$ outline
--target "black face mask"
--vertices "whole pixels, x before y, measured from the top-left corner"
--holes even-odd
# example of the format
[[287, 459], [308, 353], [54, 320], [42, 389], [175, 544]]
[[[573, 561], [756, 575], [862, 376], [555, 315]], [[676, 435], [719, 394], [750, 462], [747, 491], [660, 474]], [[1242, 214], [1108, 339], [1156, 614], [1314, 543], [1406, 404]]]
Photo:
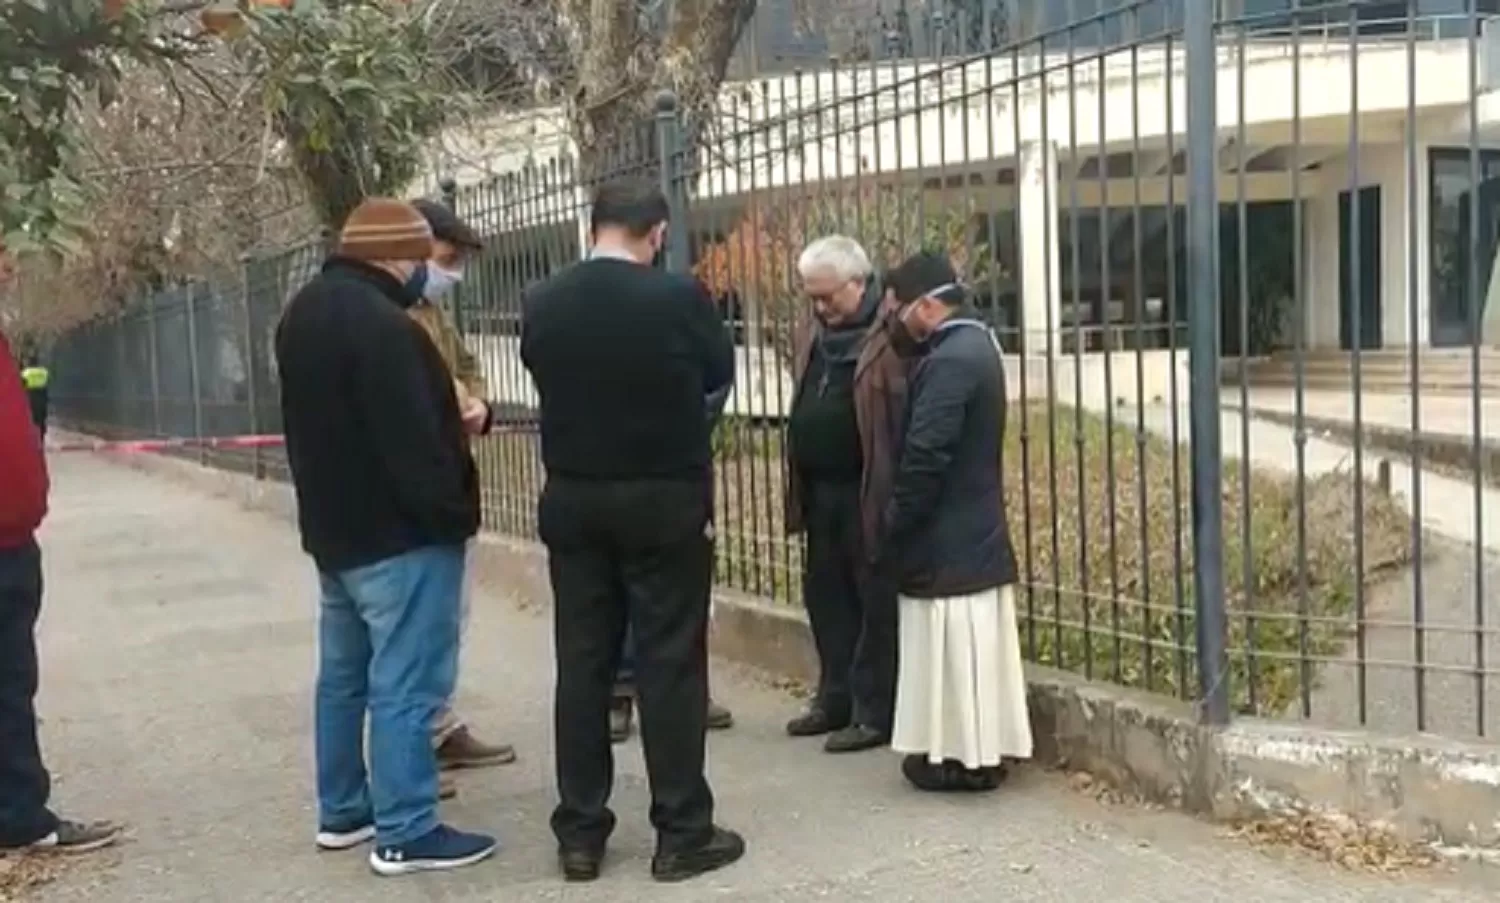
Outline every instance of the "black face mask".
[[915, 357], [921, 354], [922, 346], [901, 318], [901, 312], [904, 308], [896, 308], [885, 321], [885, 332], [891, 339], [891, 349], [897, 357]]
[[429, 276], [428, 265], [425, 261], [418, 264], [404, 282], [400, 292], [403, 307], [410, 308], [426, 302], [425, 290]]
[[904, 306], [891, 311], [887, 321], [887, 330], [892, 347], [896, 354], [900, 357], [907, 358], [919, 356], [923, 350], [924, 344], [913, 335], [901, 315], [910, 306]]

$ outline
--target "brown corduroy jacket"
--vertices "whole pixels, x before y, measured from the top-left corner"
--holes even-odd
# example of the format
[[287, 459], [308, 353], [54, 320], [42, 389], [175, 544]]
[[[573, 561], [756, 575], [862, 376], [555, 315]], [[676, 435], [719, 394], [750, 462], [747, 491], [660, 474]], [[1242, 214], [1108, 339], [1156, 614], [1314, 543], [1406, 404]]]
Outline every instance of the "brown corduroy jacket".
[[439, 305], [425, 301], [408, 308], [410, 316], [424, 328], [440, 353], [454, 379], [463, 385], [471, 396], [482, 399], [487, 397], [487, 384], [477, 359], [468, 349], [454, 324]]
[[[898, 356], [889, 338], [888, 324], [897, 306], [887, 299], [882, 304], [866, 335], [856, 366], [853, 391], [855, 410], [863, 459], [860, 496], [861, 534], [865, 549], [872, 549], [878, 538], [885, 506], [889, 499], [898, 462], [900, 435], [907, 397], [907, 381], [911, 361]], [[788, 534], [802, 533], [805, 528], [805, 513], [801, 487], [788, 441], [784, 464], [786, 475], [785, 523]], [[814, 330], [811, 320], [803, 320], [795, 330], [793, 342], [793, 385], [799, 389], [810, 360]]]

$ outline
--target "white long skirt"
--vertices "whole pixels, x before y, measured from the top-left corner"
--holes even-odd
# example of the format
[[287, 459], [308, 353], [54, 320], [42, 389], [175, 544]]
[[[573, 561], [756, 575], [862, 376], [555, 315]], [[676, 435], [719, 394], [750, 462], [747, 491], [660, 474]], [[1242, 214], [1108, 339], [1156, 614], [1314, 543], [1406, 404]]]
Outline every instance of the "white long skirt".
[[899, 598], [899, 671], [892, 749], [903, 754], [925, 754], [932, 764], [952, 759], [971, 769], [1001, 765], [1003, 758], [1030, 759], [1033, 746], [1027, 706], [1027, 691], [1015, 611], [1012, 585], [964, 596], [933, 599]]

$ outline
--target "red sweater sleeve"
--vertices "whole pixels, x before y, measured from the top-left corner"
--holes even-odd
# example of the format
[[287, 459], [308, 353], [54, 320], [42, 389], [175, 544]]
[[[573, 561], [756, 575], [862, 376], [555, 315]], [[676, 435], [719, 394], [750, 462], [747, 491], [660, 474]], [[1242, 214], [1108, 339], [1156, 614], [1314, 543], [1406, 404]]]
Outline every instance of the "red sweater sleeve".
[[30, 416], [29, 406], [21, 381], [17, 363], [4, 336], [0, 334], [0, 549], [16, 547], [29, 542], [46, 513], [49, 482], [41, 441]]

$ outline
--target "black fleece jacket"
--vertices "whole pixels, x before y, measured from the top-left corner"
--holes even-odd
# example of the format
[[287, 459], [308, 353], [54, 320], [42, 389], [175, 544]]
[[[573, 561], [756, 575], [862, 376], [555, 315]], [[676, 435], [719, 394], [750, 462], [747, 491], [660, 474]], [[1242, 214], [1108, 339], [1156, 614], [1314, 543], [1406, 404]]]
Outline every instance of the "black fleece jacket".
[[393, 276], [361, 262], [335, 258], [291, 300], [278, 326], [274, 343], [280, 378], [282, 414], [304, 548], [324, 571], [343, 571], [427, 546], [461, 544], [476, 533], [480, 517], [477, 475], [467, 447], [451, 376], [434, 344], [405, 311], [413, 299]]

